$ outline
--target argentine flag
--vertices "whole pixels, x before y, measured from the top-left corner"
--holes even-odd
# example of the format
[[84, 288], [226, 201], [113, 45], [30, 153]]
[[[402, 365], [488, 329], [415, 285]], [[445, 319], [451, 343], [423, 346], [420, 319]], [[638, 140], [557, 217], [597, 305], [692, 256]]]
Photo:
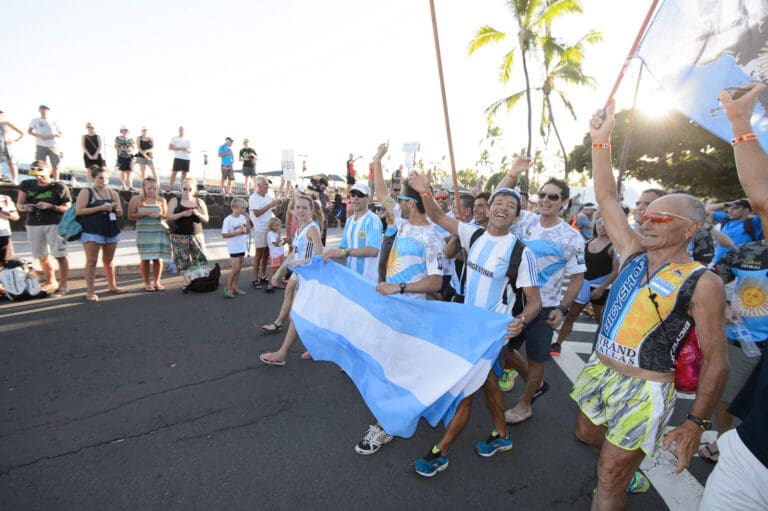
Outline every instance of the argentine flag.
[[511, 317], [465, 304], [420, 300], [397, 295], [383, 296], [377, 293], [373, 284], [345, 267], [333, 262], [323, 263], [322, 258], [317, 256], [308, 264], [293, 269], [301, 278], [294, 301], [291, 316], [299, 335], [314, 359], [335, 362], [351, 377], [367, 405], [387, 433], [408, 438], [414, 434], [420, 417], [424, 417], [434, 428], [442, 419], [446, 426], [451, 420], [460, 401], [477, 390], [484, 382], [504, 343], [503, 335]]

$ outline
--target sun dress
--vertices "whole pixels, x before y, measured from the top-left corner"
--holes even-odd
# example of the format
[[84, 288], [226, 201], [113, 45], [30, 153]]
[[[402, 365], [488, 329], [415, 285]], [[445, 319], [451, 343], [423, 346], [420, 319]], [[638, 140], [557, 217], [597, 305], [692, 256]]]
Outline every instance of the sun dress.
[[[141, 260], [170, 259], [171, 255], [169, 235], [160, 217], [144, 216], [136, 220], [136, 228], [137, 234], [136, 238], [137, 246]], [[140, 204], [137, 210], [138, 213], [161, 213], [161, 206], [157, 204]]]

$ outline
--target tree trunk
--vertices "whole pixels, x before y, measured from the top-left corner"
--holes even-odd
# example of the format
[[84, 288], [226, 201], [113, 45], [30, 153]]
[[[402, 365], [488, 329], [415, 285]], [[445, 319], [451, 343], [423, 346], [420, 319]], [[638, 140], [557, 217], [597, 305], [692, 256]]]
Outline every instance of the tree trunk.
[[546, 101], [547, 107], [550, 124], [552, 125], [562, 152], [564, 161], [564, 172], [565, 180], [567, 183], [569, 171], [569, 167], [568, 156], [562, 140], [555, 122], [551, 104], [547, 96]]
[[528, 132], [527, 155], [530, 159], [532, 148], [532, 109], [531, 92], [529, 75], [527, 67], [526, 48], [527, 44], [521, 44], [522, 63], [524, 71], [525, 83], [525, 89], [527, 105], [527, 128]]

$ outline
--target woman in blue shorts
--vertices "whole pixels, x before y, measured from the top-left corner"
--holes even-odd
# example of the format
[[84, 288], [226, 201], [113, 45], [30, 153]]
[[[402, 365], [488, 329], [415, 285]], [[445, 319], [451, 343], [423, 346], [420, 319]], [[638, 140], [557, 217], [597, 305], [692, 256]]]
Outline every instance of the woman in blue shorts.
[[95, 272], [99, 251], [102, 250], [102, 264], [110, 293], [120, 294], [126, 291], [116, 285], [113, 260], [119, 237], [120, 230], [116, 219], [123, 214], [120, 198], [117, 192], [108, 187], [109, 179], [109, 171], [104, 167], [94, 166], [89, 170], [93, 179], [92, 187], [81, 190], [77, 197], [76, 204], [76, 213], [83, 228], [80, 240], [83, 246], [86, 257], [85, 275], [86, 287], [86, 301], [95, 302], [99, 299], [94, 290], [94, 282]]

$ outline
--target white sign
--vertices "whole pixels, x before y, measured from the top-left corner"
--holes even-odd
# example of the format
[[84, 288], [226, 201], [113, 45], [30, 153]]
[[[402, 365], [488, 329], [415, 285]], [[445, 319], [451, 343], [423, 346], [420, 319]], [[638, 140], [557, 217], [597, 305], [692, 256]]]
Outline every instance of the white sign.
[[281, 166], [283, 175], [283, 179], [286, 181], [292, 181], [292, 182], [296, 180], [296, 174], [295, 157], [294, 150], [289, 149], [282, 150]]

